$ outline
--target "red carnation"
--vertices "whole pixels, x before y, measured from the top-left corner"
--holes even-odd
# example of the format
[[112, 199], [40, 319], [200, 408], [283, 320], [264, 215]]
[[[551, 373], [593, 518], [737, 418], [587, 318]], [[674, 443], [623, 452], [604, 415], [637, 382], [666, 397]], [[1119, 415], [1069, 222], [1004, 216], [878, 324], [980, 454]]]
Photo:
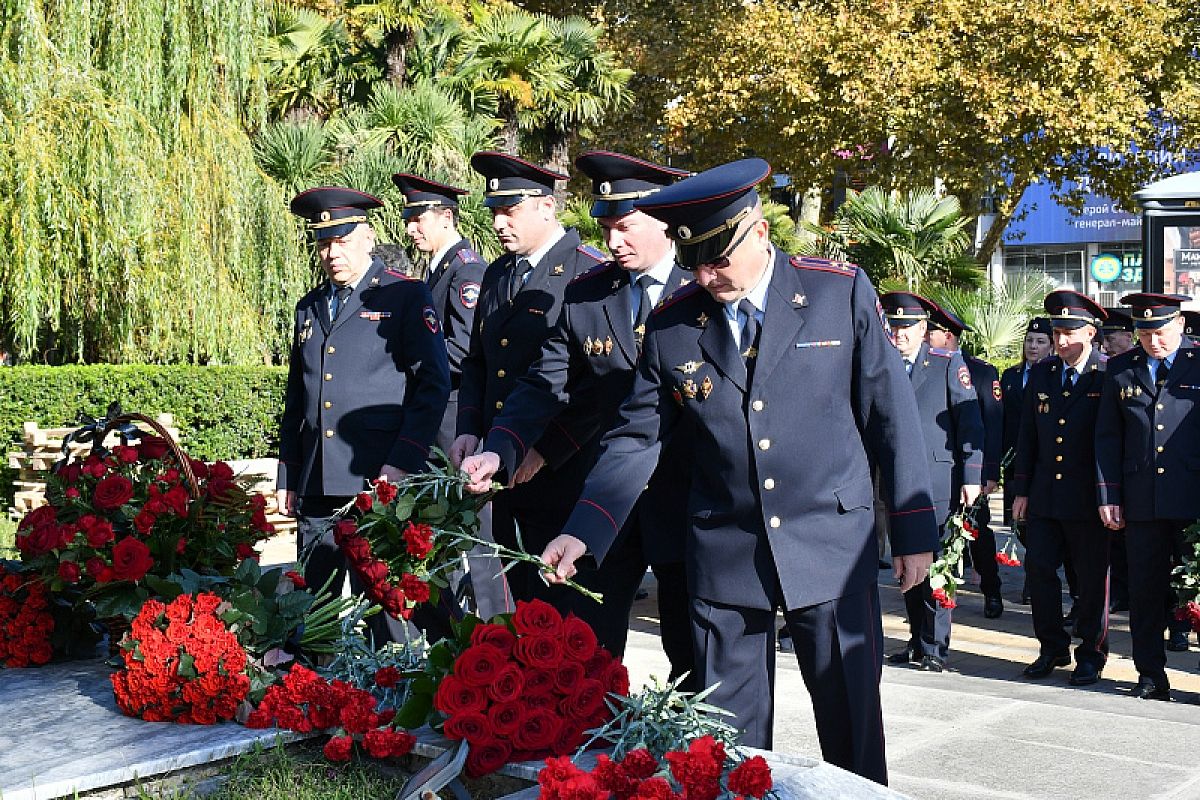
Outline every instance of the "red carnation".
[[154, 563], [148, 547], [142, 542], [132, 537], [126, 536], [113, 547], [113, 573], [116, 580], [138, 581], [147, 573]]
[[738, 794], [761, 799], [772, 787], [772, 780], [770, 768], [764, 758], [760, 756], [755, 756], [744, 761], [732, 770], [728, 780], [729, 790]]
[[624, 770], [633, 777], [642, 780], [649, 778], [659, 770], [659, 762], [646, 748], [639, 748], [628, 752], [621, 763]]
[[377, 584], [386, 581], [389, 575], [388, 567], [386, 563], [377, 559], [374, 559], [357, 565], [357, 570], [367, 584]]
[[429, 555], [433, 548], [433, 532], [431, 527], [426, 524], [413, 525], [410, 521], [403, 534], [409, 554], [418, 559], [422, 559]]
[[642, 782], [638, 788], [635, 800], [674, 800], [679, 797], [673, 791], [668, 781], [662, 777], [650, 777]]
[[338, 762], [349, 761], [353, 746], [353, 738], [349, 736], [334, 736], [324, 745], [323, 752], [326, 758], [331, 761]]
[[365, 513], [371, 510], [373, 503], [371, 496], [368, 493], [362, 492], [356, 496], [355, 505], [358, 510]]
[[375, 684], [382, 688], [390, 688], [396, 686], [399, 682], [401, 678], [401, 672], [396, 666], [385, 666], [376, 671], [374, 678]]
[[407, 604], [407, 599], [403, 591], [397, 587], [392, 587], [387, 590], [382, 599], [382, 604], [385, 611], [394, 617], [407, 619], [412, 615], [412, 610]]
[[381, 504], [387, 505], [394, 501], [398, 493], [397, 487], [385, 479], [379, 479], [374, 484], [376, 496]]
[[535, 600], [518, 602], [516, 611], [512, 620], [517, 633], [522, 635], [533, 634], [541, 634], [549, 636], [556, 636], [560, 634], [563, 622], [562, 616], [554, 607], [543, 601]]
[[295, 589], [303, 589], [307, 588], [307, 583], [302, 574], [293, 570], [285, 572], [284, 577], [291, 581]]
[[405, 572], [400, 581], [400, 586], [408, 598], [415, 603], [421, 603], [426, 602], [431, 598], [430, 589], [428, 584], [416, 576]]
[[121, 507], [133, 497], [133, 484], [126, 476], [113, 474], [103, 478], [96, 486], [93, 495], [93, 504], [99, 509], [115, 509]]

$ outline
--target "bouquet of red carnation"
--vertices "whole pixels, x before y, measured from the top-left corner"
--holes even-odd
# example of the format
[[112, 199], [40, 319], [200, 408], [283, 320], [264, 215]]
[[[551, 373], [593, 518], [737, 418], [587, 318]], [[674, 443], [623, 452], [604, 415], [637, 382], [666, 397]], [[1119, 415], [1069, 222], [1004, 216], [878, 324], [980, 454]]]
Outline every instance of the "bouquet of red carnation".
[[252, 494], [236, 481], [232, 469], [225, 462], [208, 463], [187, 459], [196, 484], [190, 486], [164, 439], [146, 435], [137, 446], [120, 445], [62, 465], [47, 478], [47, 504], [28, 513], [18, 525], [16, 544], [23, 561], [39, 572], [56, 592], [67, 587], [85, 591], [96, 603], [100, 616], [134, 615], [149, 592], [136, 590], [146, 576], [165, 577], [186, 568], [202, 574], [229, 574], [243, 558], [257, 558], [253, 544], [275, 532], [265, 513], [266, 498]]
[[1176, 607], [1174, 615], [1177, 620], [1187, 622], [1193, 631], [1200, 633], [1200, 520], [1184, 530], [1184, 547], [1181, 556], [1181, 563], [1172, 570], [1172, 587], [1176, 595]]
[[632, 750], [617, 762], [602, 754], [598, 756], [596, 765], [590, 772], [581, 769], [565, 756], [546, 759], [546, 767], [539, 772], [540, 800], [712, 800], [719, 798], [763, 798], [772, 787], [771, 769], [761, 755], [742, 760], [727, 753], [724, 745], [710, 736], [702, 736], [691, 741], [686, 751], [668, 751], [662, 762], [646, 749]]
[[597, 643], [596, 635], [585, 622], [572, 615], [564, 619], [550, 604], [536, 600], [518, 603], [515, 615], [500, 615], [487, 624], [471, 616], [458, 625], [456, 639], [441, 641], [430, 650], [426, 681], [414, 680], [409, 700], [397, 715], [400, 724], [411, 728], [427, 722], [441, 729], [447, 738], [469, 742], [466, 773], [474, 778], [494, 771], [507, 762], [532, 760], [570, 752], [585, 744], [587, 731], [608, 722], [613, 713], [605, 697], [629, 693], [628, 670]]
[[[470, 493], [464, 488], [469, 481], [464, 474], [443, 464], [430, 463], [428, 472], [407, 476], [399, 485], [378, 479], [370, 492], [360, 493], [351, 505], [341, 511], [333, 527], [335, 542], [364, 583], [366, 597], [396, 618], [409, 619], [416, 604], [437, 601], [440, 591], [449, 586], [448, 574], [460, 566], [462, 554], [481, 544], [490, 547], [495, 555], [545, 566], [539, 558], [478, 538], [479, 510], [490, 497]], [[601, 597], [568, 580], [570, 586], [600, 602]]]
[[117, 704], [124, 714], [150, 721], [172, 721], [184, 723], [209, 724], [233, 718], [241, 701], [247, 697], [251, 687], [247, 655], [234, 633], [227, 628], [218, 615], [222, 600], [214, 594], [202, 593], [197, 595], [181, 594], [168, 604], [152, 599], [147, 600], [133, 621], [129, 632], [122, 641], [123, 668], [111, 677]]
[[[282, 681], [269, 688], [261, 704], [251, 713], [246, 722], [248, 728], [266, 728], [272, 725], [303, 733], [321, 731], [333, 734], [324, 747], [324, 754], [331, 761], [348, 761], [357, 743], [373, 758], [383, 758], [406, 755], [415, 745], [415, 736], [390, 726], [395, 712], [377, 707], [377, 699], [369, 692], [339, 680], [329, 681], [303, 666], [294, 665]], [[378, 674], [375, 679], [385, 684], [400, 680], [399, 673]]]
[[10, 570], [0, 563], [0, 666], [18, 668], [46, 664], [53, 656], [51, 637], [56, 626], [51, 610], [52, 599], [45, 583], [39, 575]]

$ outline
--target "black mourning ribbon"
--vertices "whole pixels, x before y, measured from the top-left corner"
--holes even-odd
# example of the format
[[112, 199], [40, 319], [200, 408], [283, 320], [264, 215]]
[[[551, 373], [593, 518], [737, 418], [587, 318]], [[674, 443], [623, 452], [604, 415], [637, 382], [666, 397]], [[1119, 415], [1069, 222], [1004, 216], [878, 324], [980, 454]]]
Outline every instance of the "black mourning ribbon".
[[[102, 445], [105, 432], [113, 420], [123, 415], [120, 403], [113, 401], [99, 419], [86, 414], [80, 414], [81, 427], [64, 437], [62, 448], [62, 456], [51, 468], [55, 473], [69, 461], [72, 443], [92, 443], [92, 452], [103, 457], [106, 453]], [[142, 435], [141, 431], [131, 422], [126, 421], [113, 428], [124, 442], [132, 438], [139, 439]]]

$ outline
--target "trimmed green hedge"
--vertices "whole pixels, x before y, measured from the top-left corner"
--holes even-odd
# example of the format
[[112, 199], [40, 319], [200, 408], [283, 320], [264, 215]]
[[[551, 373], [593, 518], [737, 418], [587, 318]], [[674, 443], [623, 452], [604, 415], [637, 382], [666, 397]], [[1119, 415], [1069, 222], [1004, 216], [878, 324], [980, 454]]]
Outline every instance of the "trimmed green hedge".
[[[75, 425], [81, 414], [101, 415], [111, 401], [119, 401], [126, 412], [139, 412], [152, 417], [164, 412], [173, 414], [184, 447], [190, 456], [204, 460], [267, 457], [277, 452], [277, 435], [286, 381], [286, 367], [272, 367], [108, 365], [46, 367], [36, 366], [0, 367], [0, 444], [5, 455], [21, 440], [23, 423], [29, 419], [44, 427]], [[0, 477], [0, 498], [11, 498], [11, 471]]]

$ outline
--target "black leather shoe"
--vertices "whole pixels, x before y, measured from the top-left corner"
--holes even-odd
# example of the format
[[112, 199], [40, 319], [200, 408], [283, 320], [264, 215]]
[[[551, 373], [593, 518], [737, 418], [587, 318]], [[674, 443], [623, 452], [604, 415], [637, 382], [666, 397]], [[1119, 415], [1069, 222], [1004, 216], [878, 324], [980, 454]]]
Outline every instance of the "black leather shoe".
[[921, 654], [917, 648], [909, 645], [902, 651], [888, 655], [888, 662], [892, 664], [897, 664], [920, 663], [921, 659]]
[[1065, 655], [1053, 656], [1041, 655], [1030, 664], [1023, 671], [1023, 675], [1028, 678], [1041, 679], [1050, 675], [1056, 667], [1062, 667], [1069, 666], [1071, 662], [1070, 655]]
[[1003, 600], [999, 595], [985, 597], [984, 608], [984, 617], [990, 619], [995, 619], [1000, 617], [1003, 612]]
[[921, 658], [919, 667], [920, 671], [939, 673], [943, 672], [945, 668], [945, 663], [940, 657], [929, 655], [925, 655]]
[[1077, 665], [1070, 676], [1069, 683], [1073, 686], [1086, 686], [1094, 684], [1099, 681], [1101, 674], [1101, 668], [1096, 665], [1089, 662], [1085, 662]]
[[1187, 652], [1189, 648], [1188, 641], [1188, 634], [1184, 631], [1171, 631], [1166, 645], [1167, 650], [1173, 652]]
[[1151, 678], [1142, 676], [1132, 691], [1132, 696], [1142, 699], [1168, 701], [1171, 699], [1169, 686], [1165, 681], [1161, 683], [1155, 681]]

